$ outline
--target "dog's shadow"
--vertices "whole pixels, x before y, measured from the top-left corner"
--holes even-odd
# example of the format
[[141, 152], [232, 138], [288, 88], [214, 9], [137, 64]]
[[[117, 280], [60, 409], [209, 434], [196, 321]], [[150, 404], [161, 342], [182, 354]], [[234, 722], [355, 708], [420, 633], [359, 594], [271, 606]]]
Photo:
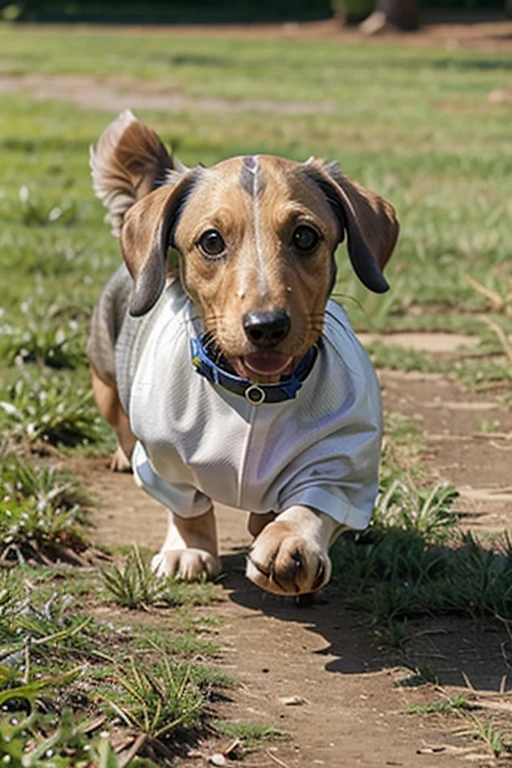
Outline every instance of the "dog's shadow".
[[244, 607], [272, 617], [286, 624], [299, 624], [318, 636], [318, 642], [313, 642], [312, 646], [319, 645], [310, 652], [326, 658], [324, 666], [327, 672], [349, 674], [369, 672], [384, 669], [382, 656], [372, 644], [368, 630], [363, 621], [343, 607], [338, 597], [334, 595], [334, 588], [328, 588], [318, 595], [299, 598], [282, 597], [265, 592], [250, 582], [245, 576], [245, 555], [241, 552], [224, 556], [222, 584], [229, 593], [229, 599]]
[[[305, 651], [325, 658], [324, 669], [329, 672], [348, 675], [377, 672], [396, 667], [403, 667], [401, 685], [413, 685], [430, 680], [446, 685], [473, 688], [477, 690], [496, 691], [511, 688], [512, 684], [504, 685], [511, 675], [512, 665], [510, 657], [511, 643], [505, 629], [496, 625], [458, 616], [428, 617], [410, 621], [408, 625], [409, 640], [406, 646], [395, 650], [380, 647], [367, 615], [350, 611], [343, 606], [340, 594], [341, 586], [334, 584], [315, 596], [299, 600], [272, 595], [253, 585], [245, 576], [245, 552], [223, 556], [224, 575], [221, 582], [229, 594], [229, 599], [243, 607], [272, 617], [287, 625], [297, 624], [318, 636], [318, 641], [304, 643]], [[268, 632], [276, 633], [275, 624]]]

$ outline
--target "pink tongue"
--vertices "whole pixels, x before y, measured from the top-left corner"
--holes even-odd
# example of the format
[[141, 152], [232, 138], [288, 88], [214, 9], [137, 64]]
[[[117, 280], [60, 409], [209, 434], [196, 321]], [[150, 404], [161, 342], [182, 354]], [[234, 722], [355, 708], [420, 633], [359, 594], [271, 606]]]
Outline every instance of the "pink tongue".
[[285, 370], [291, 361], [291, 357], [275, 352], [259, 352], [246, 355], [243, 359], [247, 368], [255, 373], [262, 375], [270, 375], [279, 373]]

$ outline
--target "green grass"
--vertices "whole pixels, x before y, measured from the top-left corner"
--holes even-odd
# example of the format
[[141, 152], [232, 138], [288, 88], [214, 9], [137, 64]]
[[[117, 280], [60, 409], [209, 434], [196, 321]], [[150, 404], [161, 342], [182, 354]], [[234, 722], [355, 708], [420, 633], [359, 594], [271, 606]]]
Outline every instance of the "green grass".
[[[199, 637], [205, 632], [202, 622], [197, 622], [187, 641], [182, 628], [174, 629], [172, 616], [167, 617], [165, 634], [148, 621], [127, 627], [126, 617], [111, 607], [108, 621], [95, 617], [103, 615], [98, 573], [91, 573], [79, 596], [72, 596], [67, 572], [38, 572], [25, 567], [0, 574], [0, 758], [10, 765], [32, 766], [26, 753], [41, 757], [52, 748], [59, 766], [80, 765], [85, 753], [106, 748], [101, 742], [100, 731], [115, 726], [117, 730], [128, 728], [138, 741], [137, 751], [144, 755], [169, 751], [169, 742], [193, 737], [195, 730], [205, 725], [207, 705], [216, 692], [234, 685], [232, 679], [211, 665], [218, 650], [216, 645]], [[24, 763], [8, 763], [6, 756], [14, 756], [26, 755]]]
[[249, 749], [258, 748], [274, 741], [286, 738], [286, 736], [281, 730], [256, 723], [238, 722], [214, 721], [212, 725], [214, 729], [218, 734], [242, 741]]
[[512, 542], [506, 532], [499, 536], [479, 538], [470, 532], [462, 531], [453, 507], [458, 495], [455, 487], [445, 484], [432, 484], [426, 471], [421, 469], [422, 457], [426, 449], [421, 433], [414, 422], [400, 415], [390, 413], [386, 415], [380, 486], [370, 526], [363, 532], [348, 532], [339, 538], [332, 549], [333, 576], [343, 587], [343, 599], [348, 606], [368, 614], [378, 645], [404, 652], [409, 638], [408, 622], [419, 617], [452, 614], [497, 622], [512, 636]]
[[[190, 97], [190, 105], [177, 111], [137, 110], [188, 163], [211, 163], [236, 153], [271, 152], [302, 160], [312, 154], [341, 161], [347, 173], [390, 199], [398, 209], [402, 227], [401, 241], [388, 269], [392, 290], [385, 298], [371, 295], [358, 284], [341, 249], [338, 289], [357, 328], [397, 329], [408, 328], [467, 330], [489, 340], [491, 334], [477, 316], [496, 310], [468, 281], [468, 276], [505, 297], [512, 292], [512, 272], [507, 244], [512, 182], [507, 170], [511, 155], [508, 127], [512, 114], [511, 105], [490, 103], [486, 97], [493, 88], [507, 87], [510, 70], [506, 54], [464, 50], [452, 51], [377, 43], [365, 45], [354, 42], [195, 38], [171, 32], [149, 35], [71, 27], [66, 32], [70, 46], [59, 45], [61, 32], [50, 28], [0, 26], [0, 69], [6, 73], [93, 76], [125, 78], [120, 90], [142, 92], [142, 85]], [[103, 212], [90, 190], [87, 151], [114, 114], [51, 99], [38, 101], [20, 93], [4, 95], [0, 127], [0, 214], [5, 223], [0, 234], [0, 268], [16, 272], [17, 280], [8, 282], [2, 295], [3, 322], [11, 329], [4, 342], [6, 359], [74, 367], [76, 379], [86, 386], [85, 366], [78, 356], [89, 314], [101, 285], [119, 261], [118, 246], [102, 223]], [[462, 357], [458, 374], [464, 381], [475, 382], [508, 378], [511, 365], [501, 358], [488, 370]], [[203, 110], [201, 98], [225, 99], [244, 108], [235, 113], [221, 105], [217, 112]], [[403, 366], [426, 368], [439, 364], [408, 356]], [[495, 316], [506, 334], [512, 333], [512, 318], [505, 312]], [[271, 112], [283, 102], [288, 103], [289, 114]], [[249, 100], [265, 100], [259, 112]], [[49, 318], [40, 326], [38, 321], [52, 307]], [[495, 352], [503, 351], [495, 340]]]
[[212, 601], [214, 594], [214, 589], [210, 584], [204, 583], [194, 584], [182, 583], [157, 576], [151, 569], [149, 562], [143, 558], [138, 549], [134, 548], [124, 563], [103, 568], [101, 573], [105, 589], [118, 605], [131, 609], [147, 608], [151, 606], [178, 606], [184, 604], [204, 604]]

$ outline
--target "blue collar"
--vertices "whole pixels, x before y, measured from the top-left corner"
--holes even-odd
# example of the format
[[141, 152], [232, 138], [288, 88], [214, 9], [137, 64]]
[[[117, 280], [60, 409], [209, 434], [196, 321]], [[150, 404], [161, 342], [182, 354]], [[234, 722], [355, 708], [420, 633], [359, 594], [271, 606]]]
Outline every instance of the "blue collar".
[[211, 351], [203, 339], [192, 338], [191, 345], [192, 362], [197, 372], [212, 382], [235, 394], [245, 397], [247, 401], [253, 405], [259, 405], [263, 403], [278, 403], [295, 398], [304, 381], [311, 371], [318, 353], [317, 346], [312, 347], [298, 365], [290, 376], [283, 376], [277, 384], [254, 384], [249, 380], [238, 376], [225, 370], [215, 363], [211, 356]]

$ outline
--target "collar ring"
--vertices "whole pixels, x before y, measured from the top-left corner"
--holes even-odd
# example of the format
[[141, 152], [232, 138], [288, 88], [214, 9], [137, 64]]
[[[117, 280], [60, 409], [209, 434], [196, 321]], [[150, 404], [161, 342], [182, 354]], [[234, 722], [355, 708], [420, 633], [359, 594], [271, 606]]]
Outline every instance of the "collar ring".
[[244, 395], [247, 401], [251, 404], [256, 406], [262, 404], [266, 399], [266, 391], [254, 383], [245, 390]]

